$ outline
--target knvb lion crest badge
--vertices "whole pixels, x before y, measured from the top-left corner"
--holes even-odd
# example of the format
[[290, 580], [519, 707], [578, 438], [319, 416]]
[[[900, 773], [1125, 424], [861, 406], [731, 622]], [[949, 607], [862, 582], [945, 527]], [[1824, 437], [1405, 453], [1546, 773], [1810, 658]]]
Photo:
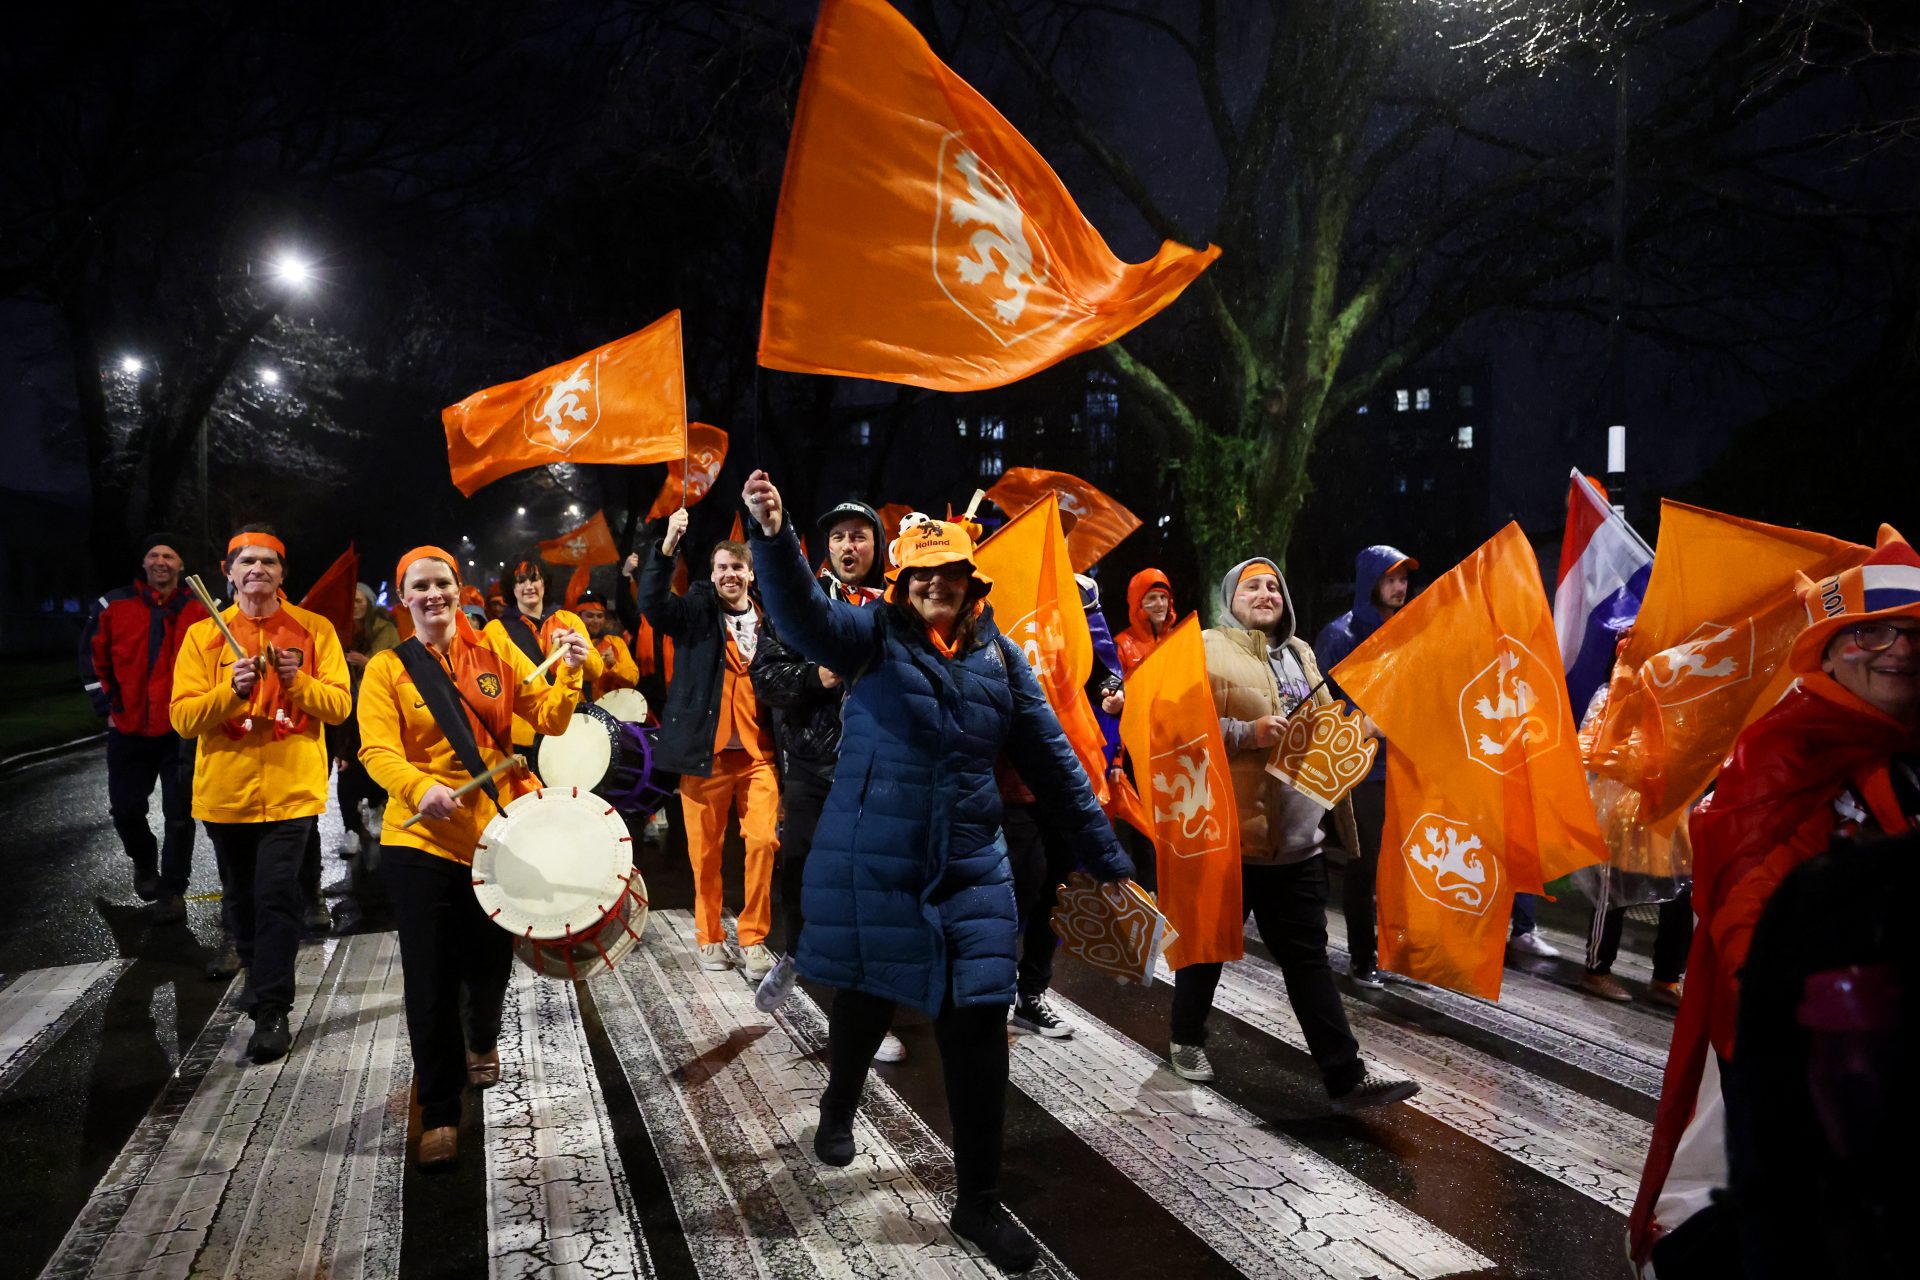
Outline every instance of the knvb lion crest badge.
[[1400, 849], [1417, 892], [1442, 907], [1475, 916], [1483, 915], [1499, 896], [1500, 864], [1465, 823], [1432, 813], [1423, 813], [1414, 823]]
[[1218, 806], [1235, 803], [1230, 781], [1222, 776], [1208, 749], [1205, 737], [1198, 737], [1155, 755], [1151, 763], [1152, 793], [1150, 803], [1156, 827], [1172, 826], [1179, 838], [1171, 843], [1173, 852], [1180, 857], [1198, 857], [1225, 849], [1225, 825]]
[[1494, 661], [1468, 681], [1459, 694], [1459, 721], [1468, 755], [1475, 762], [1500, 775], [1509, 774], [1527, 761], [1559, 746], [1562, 722], [1566, 719], [1562, 703], [1564, 678], [1557, 664], [1549, 668], [1515, 638], [1503, 635], [1499, 640]]
[[1332, 702], [1312, 708], [1311, 714], [1288, 716], [1281, 736], [1266, 766], [1266, 771], [1323, 808], [1331, 810], [1367, 774], [1379, 750], [1379, 741], [1364, 734], [1362, 715], [1347, 711], [1339, 702]]
[[490, 672], [479, 674], [476, 682], [480, 693], [486, 697], [491, 698], [497, 697], [500, 693], [502, 688], [502, 683], [496, 674]]
[[1663, 706], [1675, 706], [1697, 700], [1750, 679], [1754, 667], [1756, 640], [1754, 623], [1750, 617], [1730, 625], [1712, 621], [1702, 623], [1684, 642], [1657, 653], [1645, 663], [1645, 674], [1654, 699]]
[[934, 278], [947, 297], [1007, 348], [1059, 323], [1064, 315], [1064, 299], [1050, 285], [1051, 261], [1044, 241], [1029, 234], [1029, 221], [1010, 188], [955, 132], [942, 137], [937, 160], [935, 225], [931, 236]]
[[523, 413], [523, 429], [529, 442], [565, 455], [597, 426], [601, 415], [598, 356], [582, 361], [568, 374], [547, 386]]

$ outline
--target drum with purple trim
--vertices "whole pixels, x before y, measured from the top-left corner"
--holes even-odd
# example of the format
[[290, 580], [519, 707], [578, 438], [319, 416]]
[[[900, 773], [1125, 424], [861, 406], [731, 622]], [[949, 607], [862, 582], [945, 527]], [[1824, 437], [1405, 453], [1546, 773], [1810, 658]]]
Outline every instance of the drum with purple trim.
[[644, 882], [631, 860], [632, 837], [619, 813], [605, 800], [581, 789], [549, 787], [517, 797], [488, 823], [476, 848], [472, 869], [473, 888], [483, 913], [512, 935], [515, 956], [541, 976], [577, 981], [613, 967], [640, 941], [648, 909]]
[[610, 691], [596, 698], [595, 705], [615, 716], [620, 721], [628, 723], [645, 723], [649, 714], [649, 705], [645, 695], [635, 688], [623, 688]]
[[586, 704], [575, 708], [566, 729], [558, 735], [542, 735], [535, 740], [530, 760], [534, 772], [544, 786], [558, 788], [576, 787], [584, 791], [599, 791], [611, 768], [622, 737], [622, 721], [596, 705]]

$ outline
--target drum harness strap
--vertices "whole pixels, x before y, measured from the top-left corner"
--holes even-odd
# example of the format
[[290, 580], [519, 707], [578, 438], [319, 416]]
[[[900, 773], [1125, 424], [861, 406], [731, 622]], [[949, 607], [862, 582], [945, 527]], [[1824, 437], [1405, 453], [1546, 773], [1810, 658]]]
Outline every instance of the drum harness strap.
[[[466, 698], [447, 670], [415, 635], [397, 646], [396, 651], [433, 719], [444, 735], [458, 760], [471, 777], [480, 777], [488, 770], [472, 727], [474, 723], [486, 724], [485, 718]], [[489, 779], [481, 787], [499, 812], [503, 812], [497, 785]], [[510, 746], [504, 746], [496, 740], [495, 745], [503, 754], [512, 755]], [[464, 710], [473, 711], [471, 720]]]

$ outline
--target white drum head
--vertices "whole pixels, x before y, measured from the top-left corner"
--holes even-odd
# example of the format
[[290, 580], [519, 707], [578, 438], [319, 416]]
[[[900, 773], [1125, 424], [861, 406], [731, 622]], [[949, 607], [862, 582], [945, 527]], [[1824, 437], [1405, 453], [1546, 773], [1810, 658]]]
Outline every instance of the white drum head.
[[599, 697], [594, 704], [623, 722], [644, 723], [648, 714], [648, 703], [646, 697], [638, 689], [626, 688], [612, 691]]
[[618, 904], [632, 870], [630, 838], [623, 820], [605, 801], [589, 793], [549, 787], [517, 798], [489, 822], [476, 849], [473, 868], [476, 896], [484, 913], [513, 934], [538, 940], [558, 939], [590, 929]]
[[550, 788], [578, 787], [584, 790], [599, 787], [611, 765], [618, 720], [592, 706], [576, 707], [566, 730], [560, 735], [540, 738], [535, 769], [544, 785]]

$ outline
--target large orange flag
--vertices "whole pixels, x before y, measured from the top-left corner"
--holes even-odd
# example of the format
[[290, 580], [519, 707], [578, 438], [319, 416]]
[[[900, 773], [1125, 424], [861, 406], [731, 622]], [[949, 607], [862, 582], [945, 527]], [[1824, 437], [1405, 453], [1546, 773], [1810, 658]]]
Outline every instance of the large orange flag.
[[[301, 600], [298, 605], [319, 614], [333, 623], [343, 648], [350, 647], [353, 630], [353, 605], [359, 570], [359, 562], [355, 545], [351, 544], [316, 581]], [[399, 584], [394, 584], [397, 597]]]
[[1328, 673], [1389, 739], [1386, 823], [1378, 874], [1381, 967], [1487, 998], [1497, 998], [1511, 897], [1515, 892], [1542, 893], [1545, 882], [1607, 857], [1585, 781], [1552, 616], [1532, 549], [1517, 524], [1510, 525], [1426, 589]]
[[1189, 615], [1135, 670], [1129, 681], [1120, 726], [1121, 739], [1148, 794], [1140, 802], [1150, 815], [1155, 850], [1159, 906], [1180, 936], [1166, 953], [1171, 967], [1239, 959], [1245, 950], [1237, 805], [1207, 674], [1198, 615]]
[[1091, 637], [1061, 530], [1057, 504], [1049, 497], [1010, 522], [978, 548], [974, 562], [993, 582], [991, 598], [1001, 632], [1022, 650], [1102, 805], [1109, 802], [1103, 737], [1084, 689], [1092, 669]]
[[636, 464], [677, 460], [685, 453], [687, 436], [680, 316], [677, 310], [640, 331], [519, 380], [487, 388], [442, 411], [453, 482], [466, 497], [500, 477], [528, 468], [560, 462]]
[[1668, 501], [1663, 503], [1657, 548], [1644, 603], [1616, 658], [1601, 723], [1590, 735], [1589, 769], [1641, 793], [1641, 821], [1665, 833], [1705, 787], [1742, 729], [1776, 703], [1793, 677], [1783, 661], [1805, 622], [1805, 610], [1793, 591], [1796, 572], [1817, 580], [1865, 562], [1871, 548], [1811, 532], [1774, 526]]
[[[669, 462], [667, 477], [647, 516], [648, 521], [661, 518], [681, 506], [683, 488], [686, 494], [684, 506], [696, 505], [717, 481], [727, 455], [729, 439], [725, 430], [697, 421], [689, 426], [686, 459], [675, 458]], [[689, 468], [693, 479], [687, 481]]]
[[883, 0], [824, 0], [803, 79], [777, 212], [764, 301], [759, 363], [769, 368], [867, 378], [953, 391], [996, 388], [1119, 337], [1164, 308], [1219, 255], [1166, 242], [1150, 262], [1129, 265], [1116, 259], [1044, 159], [987, 101], [937, 59], [913, 26]]
[[1140, 520], [1128, 509], [1092, 485], [1071, 474], [1028, 467], [1008, 468], [987, 492], [987, 497], [1009, 514], [1016, 514], [1036, 503], [1046, 492], [1056, 493], [1062, 512], [1074, 516], [1075, 522], [1067, 537], [1074, 571], [1085, 572], [1141, 525]]
[[558, 537], [538, 543], [541, 557], [550, 563], [589, 566], [617, 563], [620, 558], [603, 511], [597, 511], [584, 524]]

